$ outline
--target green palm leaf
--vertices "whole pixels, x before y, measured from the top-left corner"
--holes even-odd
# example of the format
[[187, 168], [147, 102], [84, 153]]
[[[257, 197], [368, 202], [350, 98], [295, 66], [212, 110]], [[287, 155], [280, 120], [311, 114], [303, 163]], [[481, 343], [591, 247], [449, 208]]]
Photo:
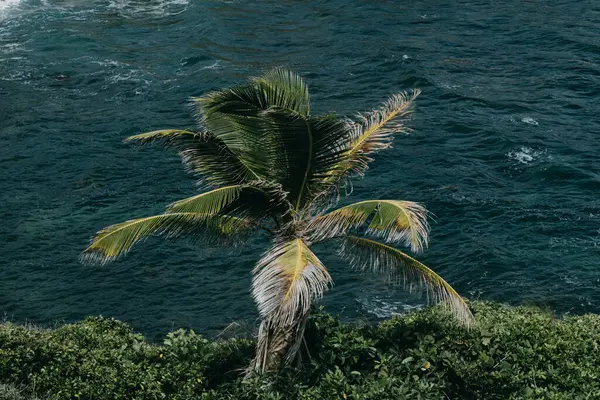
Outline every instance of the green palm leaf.
[[84, 250], [81, 260], [85, 262], [104, 264], [126, 254], [135, 243], [156, 234], [163, 234], [169, 237], [177, 237], [184, 234], [190, 237], [201, 235], [210, 235], [226, 237], [241, 233], [251, 226], [246, 220], [229, 216], [214, 216], [188, 212], [183, 213], [171, 213], [136, 219], [113, 225], [103, 229], [96, 234], [88, 248]]
[[281, 184], [283, 189], [290, 193], [289, 200], [297, 210], [303, 208], [309, 200], [330, 189], [335, 183], [335, 179], [324, 179], [339, 172], [351, 141], [351, 127], [347, 121], [328, 117], [314, 119], [309, 117], [309, 96], [306, 86], [300, 77], [286, 70], [276, 69], [243, 85], [217, 92], [195, 99], [199, 106], [203, 124], [249, 167], [260, 179]]
[[388, 200], [366, 200], [340, 208], [322, 216], [315, 218], [310, 225], [312, 232], [312, 241], [320, 241], [330, 238], [345, 235], [349, 230], [358, 228], [366, 225], [367, 229], [366, 234], [381, 237], [387, 242], [403, 242], [415, 252], [421, 251], [428, 243], [429, 226], [427, 222], [427, 210], [420, 204], [408, 201]]
[[275, 107], [291, 111], [307, 118], [310, 113], [310, 101], [308, 89], [303, 79], [297, 74], [282, 68], [276, 68], [251, 81], [261, 89], [263, 101], [261, 102], [268, 108]]
[[188, 198], [174, 202], [167, 207], [167, 212], [174, 213], [180, 212], [187, 213], [194, 213], [206, 215], [213, 215], [219, 213], [227, 206], [237, 200], [240, 196], [240, 194], [245, 187], [241, 185], [235, 185], [223, 187]]
[[297, 211], [309, 204], [310, 200], [333, 185], [326, 179], [345, 157], [345, 148], [348, 141], [348, 125], [346, 121], [328, 117], [320, 118], [303, 118], [279, 109], [273, 109], [266, 113], [265, 129], [273, 133], [272, 143], [274, 151], [271, 157], [271, 170], [278, 172], [272, 178], [282, 185], [282, 189], [289, 193], [288, 198]]
[[354, 236], [349, 236], [343, 239], [340, 255], [349, 261], [356, 268], [361, 270], [368, 269], [388, 275], [392, 283], [402, 281], [404, 285], [408, 284], [411, 291], [417, 288], [425, 289], [428, 301], [445, 302], [456, 317], [468, 326], [472, 321], [473, 317], [467, 305], [459, 294], [440, 276], [423, 264], [399, 250], [379, 242]]
[[207, 215], [214, 215], [220, 213], [244, 218], [251, 217], [255, 222], [263, 218], [283, 214], [290, 210], [291, 206], [286, 200], [285, 195], [281, 190], [276, 187], [261, 186], [261, 183], [255, 183], [259, 186], [239, 185], [228, 186], [216, 189], [185, 199], [174, 202], [167, 207], [167, 212], [189, 212]]
[[299, 76], [283, 69], [276, 69], [260, 77], [251, 79], [247, 84], [236, 86], [232, 88], [211, 93], [193, 100], [198, 106], [202, 124], [218, 138], [237, 156], [256, 173], [259, 179], [279, 182], [278, 174], [283, 171], [272, 168], [272, 161], [278, 154], [273, 142], [277, 133], [273, 131], [270, 119], [265, 113], [272, 109], [283, 110], [294, 117], [308, 118], [309, 109], [309, 100], [307, 87]]
[[[301, 116], [308, 117], [310, 109], [308, 88], [300, 76], [288, 70], [276, 68], [259, 77], [251, 78], [248, 83], [224, 90], [213, 92], [201, 97], [191, 98], [198, 106], [203, 118], [211, 124], [217, 118], [212, 118], [215, 113], [242, 117], [254, 117], [259, 116], [260, 112], [274, 107], [287, 110]], [[222, 115], [217, 115], [218, 119]]]
[[163, 130], [158, 130], [131, 136], [124, 140], [126, 143], [131, 142], [137, 142], [142, 144], [151, 143], [159, 141], [167, 146], [172, 145], [183, 144], [188, 141], [200, 138], [202, 135], [196, 132], [186, 130], [172, 129], [165, 129]]
[[184, 164], [189, 171], [199, 174], [205, 182], [217, 186], [223, 186], [247, 183], [259, 179], [258, 174], [247, 164], [227, 148], [223, 141], [206, 131], [200, 133], [184, 130], [168, 129], [154, 131], [128, 137], [124, 142], [137, 142], [143, 144], [158, 142], [167, 147], [173, 147], [179, 150], [179, 154]]

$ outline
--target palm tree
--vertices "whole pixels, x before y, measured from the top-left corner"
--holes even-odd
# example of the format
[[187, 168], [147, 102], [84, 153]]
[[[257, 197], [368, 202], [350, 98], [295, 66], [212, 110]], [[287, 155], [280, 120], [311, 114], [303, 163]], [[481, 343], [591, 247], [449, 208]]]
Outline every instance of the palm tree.
[[473, 317], [464, 301], [444, 279], [419, 261], [391, 246], [400, 242], [418, 253], [428, 244], [427, 210], [419, 203], [396, 200], [366, 200], [326, 212], [334, 206], [351, 175], [364, 175], [373, 154], [391, 146], [394, 134], [408, 131], [403, 122], [411, 112], [418, 90], [394, 95], [380, 108], [353, 120], [331, 116], [311, 116], [308, 89], [300, 76], [282, 69], [276, 69], [244, 84], [191, 99], [198, 111], [199, 127], [196, 131], [172, 129], [155, 131], [130, 137], [125, 141], [143, 143], [158, 142], [178, 150], [186, 169], [200, 176], [208, 191], [170, 204], [164, 214], [130, 220], [99, 231], [81, 257], [86, 261], [104, 263], [128, 252], [133, 244], [152, 235], [175, 237], [185, 235], [224, 244], [243, 243], [256, 237], [256, 231], [266, 232], [271, 238], [271, 244], [253, 270], [252, 292], [260, 314], [257, 351], [251, 368], [258, 371], [272, 370], [283, 361], [290, 362], [297, 357], [311, 304], [332, 284], [332, 277], [312, 249], [314, 244], [332, 241], [339, 245], [339, 254], [357, 269], [367, 269], [387, 274], [392, 282], [402, 281], [426, 291], [430, 300], [444, 301], [461, 321], [469, 323]]

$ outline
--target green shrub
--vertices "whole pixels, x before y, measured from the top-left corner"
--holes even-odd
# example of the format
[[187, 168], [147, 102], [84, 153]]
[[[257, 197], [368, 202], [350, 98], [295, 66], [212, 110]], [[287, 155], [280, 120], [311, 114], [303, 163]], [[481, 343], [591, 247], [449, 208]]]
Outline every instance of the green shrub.
[[[546, 312], [526, 307], [509, 307], [493, 303], [477, 302], [471, 304], [477, 319], [476, 324], [467, 330], [457, 325], [442, 307], [435, 307], [385, 321], [377, 325], [347, 325], [324, 313], [315, 313], [308, 322], [303, 364], [285, 369], [276, 374], [244, 377], [245, 368], [253, 356], [254, 342], [248, 339], [208, 340], [192, 331], [171, 332], [160, 346], [149, 343], [127, 325], [114, 319], [92, 318], [55, 329], [45, 330], [5, 323], [0, 326], [0, 381], [9, 386], [0, 386], [0, 399], [23, 400], [36, 396], [41, 399], [223, 399], [300, 399], [304, 400], [335, 399], [600, 399], [600, 315], [575, 316], [558, 319]], [[25, 392], [14, 388], [25, 387]]]

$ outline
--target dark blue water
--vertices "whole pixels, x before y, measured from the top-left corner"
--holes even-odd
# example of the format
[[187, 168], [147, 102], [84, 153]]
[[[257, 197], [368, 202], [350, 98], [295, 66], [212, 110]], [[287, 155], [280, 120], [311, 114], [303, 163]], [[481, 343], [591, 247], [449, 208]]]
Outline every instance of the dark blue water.
[[[106, 225], [159, 212], [170, 202], [197, 192], [193, 177], [185, 174], [175, 154], [153, 147], [135, 148], [121, 142], [128, 135], [161, 128], [193, 126], [186, 98], [233, 84], [275, 66], [286, 66], [303, 74], [310, 86], [314, 111], [347, 114], [368, 110], [396, 91], [419, 86], [423, 90], [412, 125], [414, 134], [398, 138], [394, 149], [380, 155], [365, 179], [356, 181], [351, 199], [394, 198], [423, 202], [436, 216], [429, 250], [419, 257], [468, 297], [540, 305], [562, 313], [600, 312], [600, 4], [596, 1], [323, 1], [168, 1], [0, 0], [0, 310], [13, 320], [46, 323], [100, 314], [121, 318], [153, 338], [175, 327], [191, 327], [211, 335], [233, 321], [253, 322], [257, 315], [249, 293], [251, 267], [264, 248], [261, 242], [237, 251], [154, 239], [136, 247], [129, 256], [104, 267], [82, 266], [76, 259], [94, 232]], [[332, 271], [336, 284], [323, 303], [348, 318], [384, 317], [415, 305], [400, 291], [383, 287], [381, 279], [354, 274], [324, 247], [316, 250]]]

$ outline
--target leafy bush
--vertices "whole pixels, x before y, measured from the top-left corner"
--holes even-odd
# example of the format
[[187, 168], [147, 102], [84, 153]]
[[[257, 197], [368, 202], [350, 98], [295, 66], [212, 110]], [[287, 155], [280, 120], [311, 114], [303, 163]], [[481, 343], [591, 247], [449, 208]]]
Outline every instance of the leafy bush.
[[[600, 315], [586, 315], [558, 319], [548, 313], [530, 308], [505, 306], [493, 303], [476, 302], [471, 304], [478, 322], [469, 330], [459, 327], [443, 308], [435, 307], [385, 321], [377, 325], [347, 325], [324, 313], [314, 313], [307, 326], [303, 365], [284, 369], [276, 374], [244, 377], [244, 370], [253, 356], [253, 341], [248, 339], [208, 340], [193, 332], [181, 330], [170, 333], [161, 345], [150, 344], [127, 325], [114, 319], [90, 318], [78, 323], [49, 330], [36, 329], [7, 323], [0, 325], [0, 380], [9, 386], [0, 386], [0, 399], [27, 399], [31, 397], [61, 399], [264, 399], [268, 400], [283, 399], [461, 399], [600, 399]], [[14, 387], [26, 387], [25, 392]]]

